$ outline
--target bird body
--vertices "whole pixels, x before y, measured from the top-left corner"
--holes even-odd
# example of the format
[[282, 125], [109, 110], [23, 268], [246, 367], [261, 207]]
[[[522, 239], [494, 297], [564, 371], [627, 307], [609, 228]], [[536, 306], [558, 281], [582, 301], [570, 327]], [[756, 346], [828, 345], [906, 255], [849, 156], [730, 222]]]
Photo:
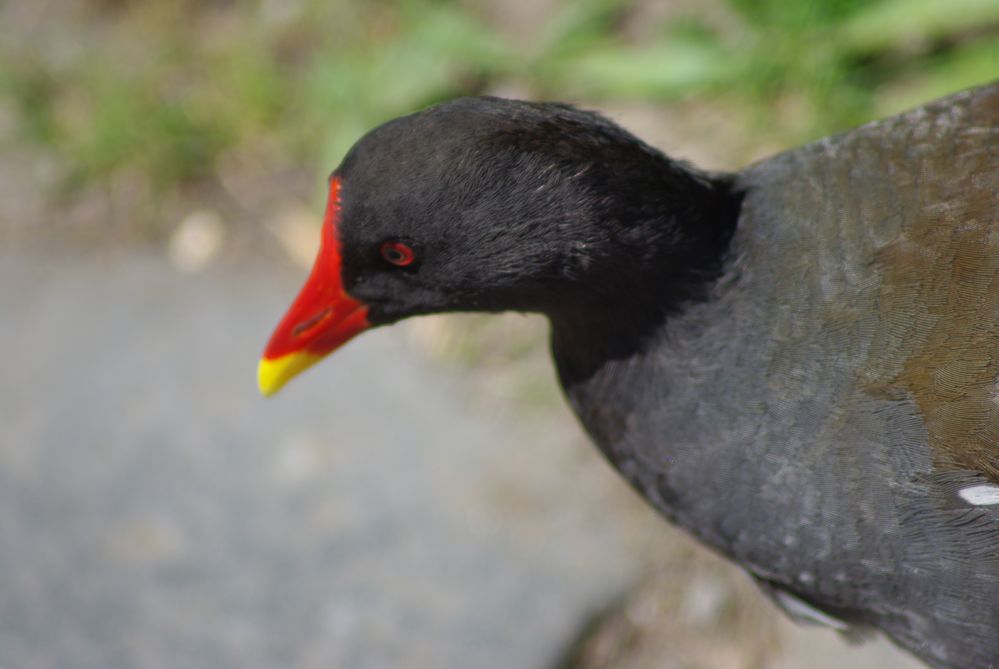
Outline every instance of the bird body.
[[[563, 371], [571, 404], [609, 459], [658, 510], [777, 590], [791, 594], [849, 624], [878, 627], [939, 667], [987, 667], [999, 662], [999, 497], [975, 505], [961, 491], [999, 491], [999, 240], [999, 87], [992, 87], [791, 151], [749, 168], [736, 177], [736, 189], [745, 194], [726, 265], [709, 298], [666, 320], [637, 355], [592, 364], [593, 375], [579, 379]], [[555, 357], [573, 340], [555, 333]]]
[[[935, 668], [972, 669], [999, 666], [999, 83], [775, 156], [733, 175], [711, 175], [671, 160], [599, 117], [563, 106], [481, 99], [451, 103], [382, 127], [360, 142], [335, 175], [327, 228], [337, 254], [337, 292], [352, 305], [343, 316], [355, 330], [433, 311], [518, 309], [544, 312], [552, 322], [552, 352], [566, 396], [589, 434], [613, 465], [662, 514], [742, 566], [794, 617], [808, 616], [841, 629], [877, 628]], [[301, 307], [276, 333], [273, 344], [309, 315]], [[413, 252], [403, 267], [385, 249], [393, 243]], [[387, 146], [397, 147], [391, 166], [384, 158]]]

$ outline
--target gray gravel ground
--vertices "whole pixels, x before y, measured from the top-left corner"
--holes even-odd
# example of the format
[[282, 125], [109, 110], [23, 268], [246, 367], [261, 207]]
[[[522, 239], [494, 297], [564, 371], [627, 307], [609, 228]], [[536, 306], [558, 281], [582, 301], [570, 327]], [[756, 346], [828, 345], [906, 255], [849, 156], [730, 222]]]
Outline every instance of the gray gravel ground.
[[299, 279], [271, 271], [222, 270], [194, 277], [179, 274], [157, 258], [125, 255], [116, 258], [0, 259], [0, 341], [7, 357], [0, 383], [3, 434], [0, 450], [0, 664], [11, 669], [153, 667], [539, 667], [555, 656], [575, 630], [579, 615], [619, 591], [635, 574], [636, 560], [625, 553], [612, 512], [555, 503], [580, 482], [552, 475], [549, 488], [533, 499], [525, 453], [543, 447], [515, 426], [463, 411], [462, 387], [404, 352], [397, 331], [372, 332], [268, 402], [257, 396], [253, 379], [258, 352]]
[[[693, 547], [642, 507], [582, 440], [566, 414], [541, 421], [477, 411], [461, 378], [426, 364], [404, 348], [400, 329], [369, 333], [267, 402], [257, 396], [253, 381], [257, 354], [302, 276], [258, 261], [252, 268], [225, 262], [195, 276], [178, 273], [157, 254], [123, 251], [98, 255], [0, 256], [0, 344], [5, 354], [0, 386], [0, 663], [4, 669], [304, 668], [548, 667], [561, 655], [587, 619], [677, 549], [698, 562], [717, 560]], [[678, 638], [658, 633], [688, 605], [708, 616], [708, 646], [729, 650], [709, 663], [674, 662], [679, 646], [661, 648], [644, 660], [624, 654], [615, 666], [748, 667], [730, 632], [711, 618], [746, 582], [731, 569], [715, 564], [720, 577], [694, 578], [676, 608], [644, 617], [645, 637]], [[911, 667], [884, 644], [853, 651], [824, 633], [782, 629], [785, 653], [767, 667]]]

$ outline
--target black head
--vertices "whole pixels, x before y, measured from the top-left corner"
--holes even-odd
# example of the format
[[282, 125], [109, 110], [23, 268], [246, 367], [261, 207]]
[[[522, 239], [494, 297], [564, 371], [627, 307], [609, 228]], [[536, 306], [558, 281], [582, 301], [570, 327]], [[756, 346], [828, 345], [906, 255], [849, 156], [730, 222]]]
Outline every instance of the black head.
[[599, 115], [560, 104], [533, 103], [485, 97], [460, 99], [386, 123], [360, 139], [333, 174], [323, 245], [309, 281], [272, 338], [261, 366], [261, 387], [274, 388], [367, 326], [390, 323], [408, 316], [435, 312], [519, 310], [543, 312], [556, 321], [579, 320], [580, 315], [655, 314], [686, 298], [717, 265], [732, 226], [718, 225], [718, 213], [728, 200], [725, 183], [678, 164]]
[[[460, 310], [518, 310], [551, 313], [577, 300], [614, 299], [650, 267], [666, 272], [689, 252], [682, 218], [700, 220], [712, 187], [706, 178], [681, 167], [601, 116], [559, 104], [532, 103], [494, 98], [465, 98], [394, 120], [372, 131], [355, 145], [333, 176], [340, 180], [341, 213], [338, 228], [342, 249], [344, 286], [349, 294], [369, 305], [369, 321], [380, 324], [415, 314]], [[412, 263], [399, 267], [386, 245], [396, 241], [413, 250]]]

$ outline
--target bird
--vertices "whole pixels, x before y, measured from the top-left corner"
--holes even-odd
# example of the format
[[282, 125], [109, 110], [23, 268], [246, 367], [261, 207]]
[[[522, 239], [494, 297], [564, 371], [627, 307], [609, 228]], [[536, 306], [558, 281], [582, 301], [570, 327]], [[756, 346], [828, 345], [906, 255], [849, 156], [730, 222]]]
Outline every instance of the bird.
[[743, 568], [792, 619], [819, 622], [848, 633], [880, 632], [931, 667], [953, 669], [999, 668], [999, 81], [772, 156], [734, 172], [710, 172], [669, 157], [600, 114], [566, 104], [483, 97], [458, 98], [385, 123], [361, 137], [332, 174], [317, 260], [303, 288], [272, 335], [258, 366], [259, 389], [267, 396], [362, 331], [416, 315], [447, 312], [537, 312], [549, 320], [551, 354], [567, 401], [602, 454], [661, 515]]

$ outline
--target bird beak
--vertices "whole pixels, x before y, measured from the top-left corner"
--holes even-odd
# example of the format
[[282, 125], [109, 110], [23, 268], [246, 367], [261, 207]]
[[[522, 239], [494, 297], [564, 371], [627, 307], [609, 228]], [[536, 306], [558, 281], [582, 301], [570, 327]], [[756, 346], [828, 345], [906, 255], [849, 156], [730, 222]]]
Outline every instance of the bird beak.
[[340, 247], [336, 232], [339, 215], [339, 178], [331, 180], [329, 196], [318, 255], [307, 281], [271, 337], [258, 366], [258, 387], [263, 396], [269, 396], [277, 392], [285, 383], [371, 325], [367, 320], [368, 307], [346, 294], [342, 285]]

